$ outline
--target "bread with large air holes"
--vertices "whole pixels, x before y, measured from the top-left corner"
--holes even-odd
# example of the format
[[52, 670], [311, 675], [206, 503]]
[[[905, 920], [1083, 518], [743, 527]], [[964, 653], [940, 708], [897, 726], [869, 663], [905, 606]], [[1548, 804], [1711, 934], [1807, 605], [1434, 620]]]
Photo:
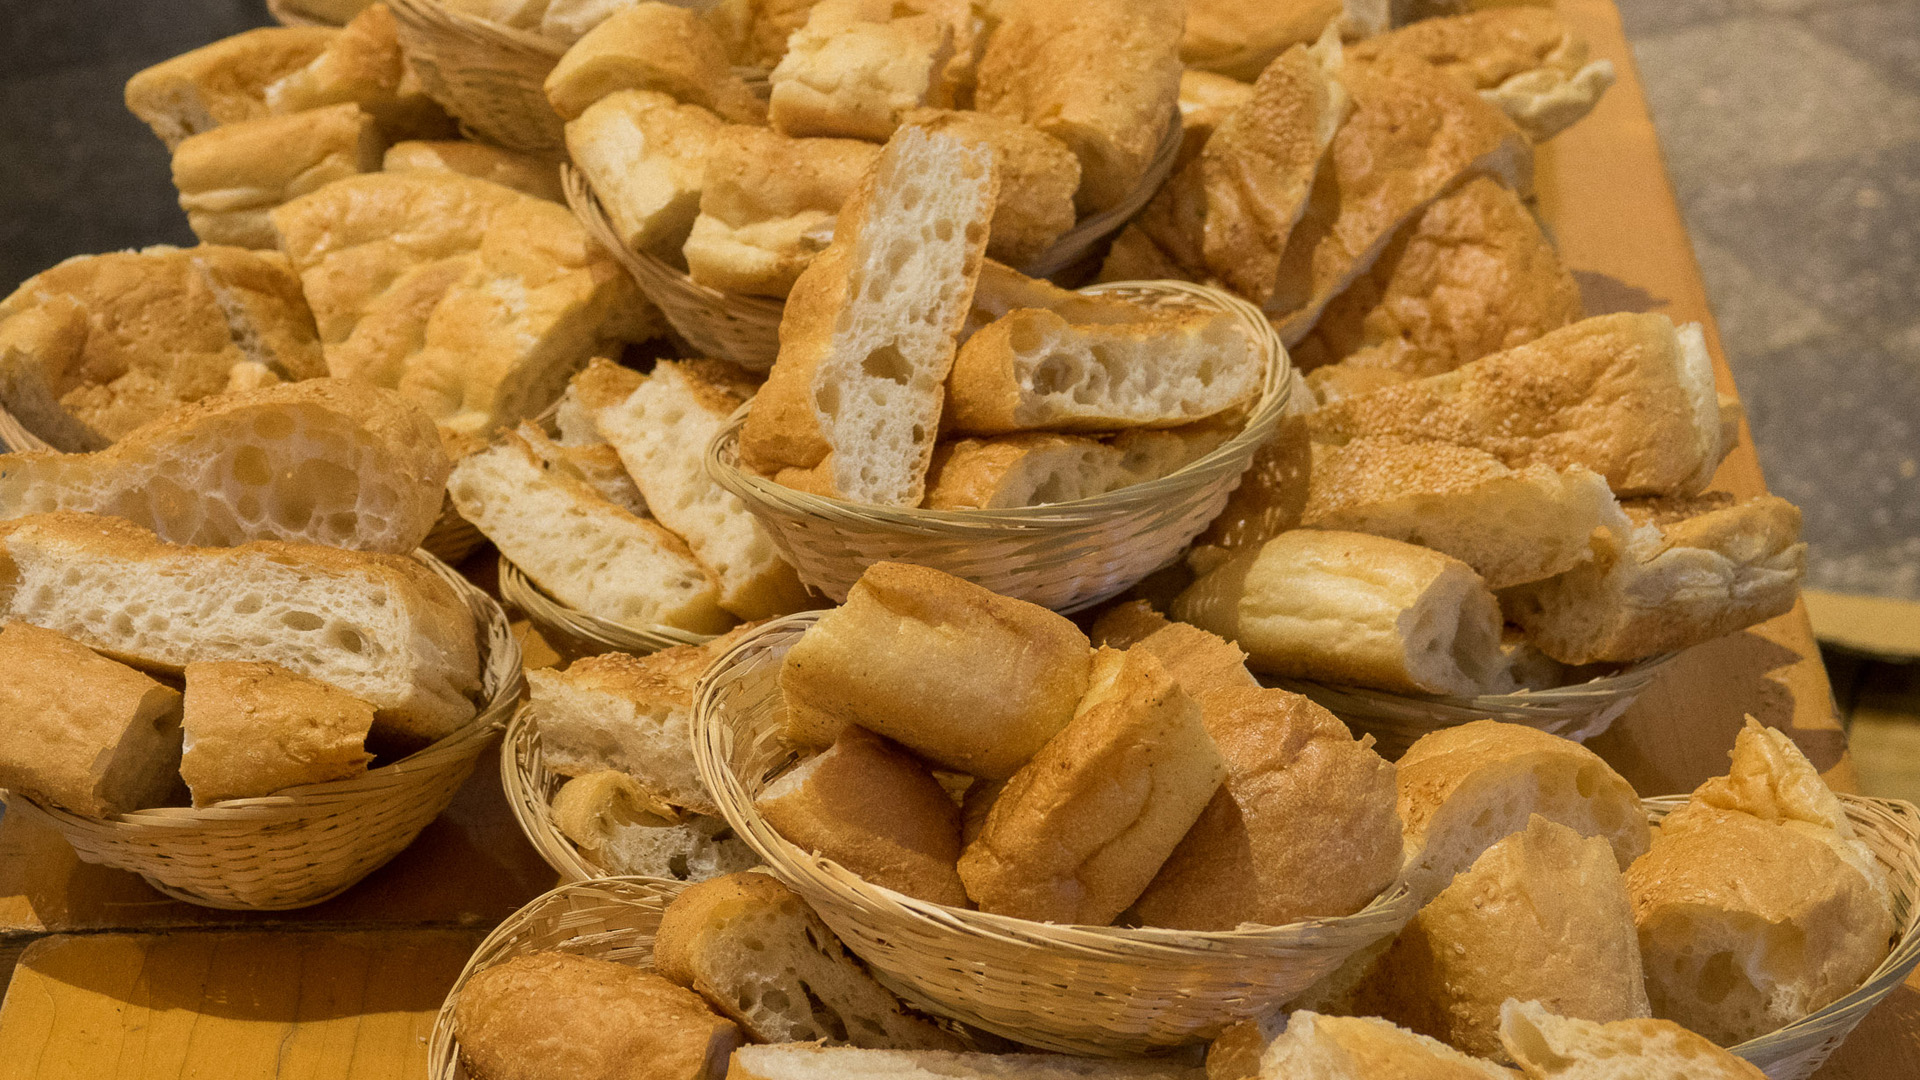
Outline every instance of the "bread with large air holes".
[[724, 819], [704, 814], [680, 811], [622, 771], [604, 770], [569, 779], [554, 795], [550, 807], [554, 825], [577, 846], [582, 857], [608, 873], [697, 882], [759, 866], [760, 859], [746, 843], [734, 835]]

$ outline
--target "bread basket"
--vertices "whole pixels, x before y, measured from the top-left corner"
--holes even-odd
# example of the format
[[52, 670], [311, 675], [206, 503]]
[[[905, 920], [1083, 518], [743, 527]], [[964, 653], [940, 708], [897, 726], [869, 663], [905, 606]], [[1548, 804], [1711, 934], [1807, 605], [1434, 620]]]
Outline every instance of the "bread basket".
[[452, 586], [470, 606], [479, 631], [484, 703], [470, 724], [420, 751], [351, 779], [297, 787], [266, 797], [231, 800], [201, 808], [171, 807], [142, 810], [106, 819], [83, 817], [12, 793], [8, 813], [41, 820], [62, 832], [82, 861], [133, 871], [169, 897], [212, 908], [278, 910], [310, 906], [339, 894], [399, 853], [447, 806], [485, 752], [496, 740], [523, 687], [520, 649], [498, 604], [432, 555], [415, 555]]
[[1264, 382], [1240, 432], [1208, 455], [1167, 476], [1091, 498], [1031, 508], [943, 511], [862, 505], [790, 489], [741, 466], [737, 443], [750, 401], [708, 447], [707, 470], [722, 485], [739, 496], [767, 527], [783, 558], [796, 567], [802, 581], [840, 602], [868, 564], [889, 560], [927, 565], [978, 583], [998, 593], [1067, 612], [1084, 608], [1116, 595], [1172, 560], [1219, 514], [1258, 450], [1274, 433], [1294, 386], [1286, 351], [1264, 315], [1248, 303], [1216, 289], [1184, 282], [1159, 281], [1098, 284], [1083, 292], [1119, 296], [1155, 306], [1211, 308], [1233, 314], [1267, 359]]
[[606, 871], [587, 861], [554, 822], [550, 800], [567, 778], [547, 768], [538, 733], [538, 707], [530, 700], [521, 705], [505, 728], [500, 759], [501, 781], [506, 800], [520, 828], [537, 852], [560, 876], [562, 882], [580, 882], [609, 877]]
[[1064, 1052], [1105, 1056], [1139, 1053], [1213, 1037], [1233, 1022], [1270, 1012], [1368, 945], [1396, 932], [1415, 912], [1412, 897], [1397, 884], [1357, 914], [1286, 925], [1215, 932], [1047, 924], [928, 903], [867, 883], [833, 862], [809, 855], [782, 838], [758, 814], [752, 800], [794, 757], [775, 737], [779, 708], [778, 669], [787, 649], [820, 615], [807, 612], [771, 622], [749, 634], [710, 667], [697, 688], [692, 736], [700, 774], [733, 830], [754, 848], [774, 875], [801, 894], [882, 983], [919, 1007], [1023, 1043]]
[[511, 28], [447, 7], [438, 0], [389, 0], [403, 52], [428, 94], [476, 137], [514, 150], [557, 157], [564, 152], [563, 124], [544, 94], [543, 82], [565, 51], [565, 45], [534, 33]]
[[1263, 676], [1261, 682], [1308, 697], [1340, 718], [1357, 733], [1372, 734], [1382, 755], [1394, 761], [1419, 738], [1431, 732], [1484, 719], [1524, 725], [1580, 742], [1602, 733], [1633, 704], [1677, 653], [1666, 653], [1643, 659], [1618, 671], [1580, 683], [1544, 690], [1525, 690], [1507, 694], [1468, 696], [1406, 694], [1355, 686], [1326, 684], [1307, 680]]
[[[581, 173], [563, 165], [563, 182], [570, 207], [593, 238], [617, 257], [649, 299], [660, 308], [673, 328], [703, 355], [727, 359], [754, 371], [770, 369], [778, 352], [778, 329], [784, 309], [784, 300], [723, 291], [694, 282], [687, 272], [650, 253], [632, 251], [617, 237], [600, 202]], [[1095, 243], [1123, 225], [1157, 192], [1171, 170], [1181, 143], [1181, 128], [1177, 111], [1145, 176], [1122, 204], [1083, 219], [1022, 270], [1032, 276], [1044, 276], [1061, 271], [1085, 256]], [[823, 247], [831, 235], [817, 237]]]
[[[1796, 1022], [1768, 1034], [1730, 1048], [1732, 1052], [1759, 1067], [1772, 1080], [1807, 1080], [1838, 1047], [1867, 1014], [1905, 981], [1920, 962], [1920, 809], [1905, 801], [1841, 794], [1837, 795], [1858, 833], [1887, 870], [1894, 901], [1895, 941], [1887, 957], [1859, 988]], [[1688, 795], [1643, 799], [1650, 820], [1657, 823], [1687, 801]]]
[[686, 644], [702, 644], [715, 636], [696, 633], [665, 625], [636, 626], [603, 618], [565, 605], [541, 589], [518, 566], [502, 555], [498, 565], [498, 590], [503, 601], [527, 615], [555, 648], [575, 657], [617, 651], [644, 654]]

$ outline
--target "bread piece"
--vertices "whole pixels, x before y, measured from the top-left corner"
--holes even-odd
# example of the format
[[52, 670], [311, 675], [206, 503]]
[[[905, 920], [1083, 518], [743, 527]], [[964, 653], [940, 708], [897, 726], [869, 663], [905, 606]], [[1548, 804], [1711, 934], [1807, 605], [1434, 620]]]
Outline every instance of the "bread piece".
[[628, 965], [561, 952], [537, 952], [518, 956], [475, 973], [460, 990], [452, 1016], [460, 1057], [469, 1075], [486, 1080], [533, 1080], [562, 1075], [583, 1080], [610, 1080], [641, 1075], [660, 1080], [718, 1080], [727, 1073], [727, 1056], [743, 1041], [739, 1028], [709, 1010], [697, 995], [658, 976]]
[[522, 437], [508, 432], [499, 443], [456, 464], [447, 489], [456, 507], [510, 559], [557, 600], [590, 614], [633, 625], [665, 625], [700, 633], [718, 633], [732, 622], [718, 606], [716, 583], [679, 538], [652, 521], [639, 518], [601, 498], [592, 488], [561, 471], [546, 468]]
[[383, 172], [425, 171], [453, 173], [496, 183], [536, 197], [564, 203], [557, 165], [550, 160], [476, 142], [460, 140], [415, 140], [399, 142], [387, 148], [382, 163]]
[[1168, 475], [1207, 454], [1232, 434], [1222, 425], [1195, 425], [1162, 431], [1134, 430], [1106, 442], [1089, 437], [1039, 432], [955, 441], [938, 445], [928, 471], [926, 505], [931, 509], [998, 508], [1037, 506], [1088, 498]]
[[0, 660], [10, 675], [0, 682], [0, 706], [8, 717], [9, 737], [0, 743], [0, 787], [92, 817], [103, 818], [159, 804], [171, 793], [180, 757], [181, 695], [176, 691], [57, 632], [10, 619], [0, 629]]
[[991, 154], [946, 135], [907, 128], [890, 141], [865, 185], [840, 215], [833, 242], [796, 282], [780, 327], [780, 353], [741, 434], [740, 449], [745, 463], [786, 483], [849, 500], [880, 506], [917, 506], [923, 500], [925, 475], [940, 426], [945, 384], [980, 269], [997, 184]]
[[1082, 179], [1075, 203], [1082, 213], [1095, 213], [1118, 205], [1143, 179], [1176, 108], [1181, 68], [1178, 51], [1184, 16], [1184, 0], [1034, 0], [1004, 7], [980, 62], [975, 99], [977, 109], [1022, 120], [1063, 141], [1081, 161]]
[[1026, 123], [991, 113], [924, 108], [907, 111], [900, 120], [903, 125], [954, 136], [966, 144], [988, 146], [994, 154], [999, 187], [986, 250], [991, 258], [1013, 265], [1024, 265], [1036, 259], [1076, 223], [1073, 197], [1080, 184], [1080, 162], [1062, 141]]
[[666, 255], [677, 251], [686, 240], [699, 211], [702, 185], [713, 142], [725, 124], [717, 115], [697, 105], [683, 104], [659, 91], [636, 89], [615, 92], [600, 98], [565, 126], [569, 155], [592, 186], [618, 236], [630, 249]]
[[1050, 1054], [994, 1054], [923, 1050], [865, 1050], [853, 1048], [791, 1044], [741, 1047], [733, 1056], [729, 1080], [985, 1080], [1088, 1080], [1094, 1078], [1121, 1080], [1200, 1080], [1199, 1069], [1161, 1061], [1099, 1059]]
[[551, 439], [531, 422], [524, 422], [515, 429], [544, 467], [584, 483], [603, 499], [638, 517], [647, 517], [648, 505], [612, 446], [602, 442], [589, 445], [568, 445]]
[[1232, 551], [1256, 545], [1300, 525], [1309, 491], [1312, 451], [1305, 414], [1316, 406], [1297, 374], [1286, 412], [1281, 418], [1272, 437], [1255, 452], [1252, 462], [1220, 514], [1196, 540], [1196, 545], [1217, 547]]
[[965, 907], [968, 901], [955, 867], [960, 854], [960, 809], [925, 767], [909, 753], [858, 726], [849, 725], [830, 748], [800, 764], [764, 789], [754, 803], [769, 825], [802, 850], [834, 861], [870, 883], [934, 903]]
[[337, 687], [377, 708], [376, 731], [410, 741], [431, 741], [458, 729], [472, 718], [480, 681], [474, 617], [464, 600], [436, 574], [411, 558], [264, 540], [225, 549], [164, 544], [143, 528], [115, 518], [62, 512], [19, 519], [3, 542], [17, 572], [6, 615], [66, 634], [98, 650], [151, 670], [177, 672], [190, 662], [224, 660], [269, 661]]
[[568, 780], [553, 797], [551, 809], [554, 823], [588, 861], [609, 873], [697, 882], [759, 866], [758, 855], [733, 833], [723, 818], [695, 813], [682, 813], [642, 788], [630, 775], [609, 769]]
[[1170, 621], [1144, 600], [1135, 600], [1107, 609], [1093, 625], [1091, 636], [1095, 645], [1124, 650], [1140, 646], [1153, 654], [1181, 688], [1197, 700], [1203, 700], [1214, 691], [1257, 688], [1258, 682], [1245, 666], [1246, 655], [1234, 644], [1189, 624]]
[[1515, 348], [1481, 358], [1455, 370], [1329, 403], [1311, 417], [1315, 438], [1336, 442], [1362, 435], [1390, 435], [1450, 442], [1487, 451], [1513, 468], [1537, 463], [1559, 468], [1579, 464], [1601, 474], [1618, 495], [1690, 495], [1702, 491], [1730, 446], [1723, 436], [1710, 359], [1697, 324], [1676, 328], [1665, 315], [1620, 314], [1588, 318]]
[[625, 400], [645, 381], [645, 375], [633, 369], [625, 367], [606, 357], [595, 357], [570, 380], [555, 409], [554, 418], [561, 444], [571, 446], [607, 445], [594, 422], [594, 416], [601, 410]]
[[926, 567], [882, 562], [868, 567], [840, 607], [826, 613], [795, 642], [783, 660], [779, 678], [786, 708], [784, 735], [798, 745], [829, 746], [847, 724], [858, 724], [903, 744], [934, 765], [987, 778], [1009, 778], [1069, 721], [1087, 690], [1091, 661], [1085, 636], [1065, 618], [1033, 604], [996, 595], [985, 588]]
[[709, 110], [734, 123], [764, 123], [766, 109], [731, 70], [721, 41], [693, 10], [664, 3], [644, 2], [614, 14], [583, 35], [563, 56], [547, 76], [543, 89], [554, 110], [565, 120], [575, 119], [595, 102], [612, 93], [629, 89], [655, 90]]
[[10, 454], [0, 475], [0, 521], [63, 509], [123, 517], [171, 542], [223, 547], [261, 538], [406, 554], [418, 547], [439, 517], [450, 464], [432, 424], [420, 410], [391, 392], [334, 379], [315, 379], [204, 399], [133, 430], [111, 447], [87, 455], [43, 451]]
[[187, 249], [162, 247], [69, 259], [27, 280], [0, 304], [0, 402], [26, 427], [62, 450], [93, 450], [104, 446], [172, 408], [228, 389], [237, 370], [293, 381], [327, 373], [299, 282], [279, 255], [211, 244]]
[[1199, 708], [1147, 649], [1106, 650], [1095, 653], [1090, 687], [1071, 721], [1013, 776], [993, 804], [984, 828], [960, 857], [959, 872], [968, 894], [983, 911], [1048, 922], [1106, 926], [1136, 901], [1199, 817], [1228, 772], [1220, 751], [1209, 735]]
[[1395, 807], [1394, 768], [1371, 749], [1371, 737], [1357, 741], [1334, 715], [1303, 697], [1280, 690], [1238, 687], [1198, 693], [1205, 726], [1226, 764], [1225, 782], [1134, 906], [1144, 924], [1196, 930], [1230, 930], [1244, 923], [1275, 925], [1353, 914], [1391, 885], [1402, 864], [1402, 829]]
[[1502, 1003], [1511, 998], [1542, 1001], [1560, 1013], [1602, 1022], [1650, 1016], [1630, 903], [1620, 869], [1607, 842], [1534, 815], [1525, 829], [1496, 842], [1420, 911], [1382, 958], [1360, 995], [1381, 1016], [1479, 1057], [1504, 1057], [1499, 1035]]
[[190, 662], [184, 669], [186, 690], [182, 728], [184, 751], [178, 770], [191, 790], [196, 808], [229, 799], [264, 796], [295, 786], [350, 779], [364, 774], [373, 757], [363, 746], [375, 719], [375, 707], [327, 683], [294, 673], [272, 662]]
[[1078, 326], [1045, 309], [1019, 309], [974, 334], [958, 352], [948, 383], [946, 421], [951, 429], [979, 435], [1024, 430], [1108, 430], [1124, 426], [1171, 427], [1216, 415], [1257, 395], [1264, 362], [1232, 315], [1218, 312], [1182, 312], [1129, 324]]
[[1282, 1011], [1232, 1024], [1209, 1044], [1206, 1057], [1206, 1080], [1255, 1080], [1259, 1075], [1261, 1058], [1267, 1046], [1285, 1030], [1286, 1014]]
[[1738, 503], [1721, 492], [1700, 497], [1625, 504], [1633, 527], [1622, 537], [1601, 545], [1598, 557], [1553, 578], [1503, 592], [1502, 605], [1542, 652], [1565, 663], [1625, 662], [1695, 645], [1786, 613], [1794, 606], [1805, 567], [1806, 545], [1799, 541], [1800, 509], [1775, 496], [1761, 496]]
[[[1260, 76], [1273, 60], [1294, 45], [1311, 44], [1330, 26], [1342, 24], [1344, 11], [1350, 6], [1339, 0], [1283, 0], [1251, 5], [1230, 0], [1188, 0], [1185, 31], [1181, 46], [1181, 58], [1191, 71], [1216, 72], [1223, 76], [1250, 81]], [[1361, 36], [1378, 31], [1353, 26]]]
[[824, 1042], [878, 1049], [958, 1050], [960, 1041], [939, 1027], [907, 1012], [901, 1002], [872, 978], [798, 895], [767, 874], [740, 873], [690, 886], [666, 908], [655, 941], [655, 963], [663, 975], [693, 989], [741, 1025], [755, 1042]]
[[882, 151], [871, 143], [842, 139], [794, 139], [766, 129], [731, 126], [722, 129], [711, 143], [705, 174], [701, 180], [700, 212], [682, 249], [691, 278], [697, 283], [726, 291], [786, 298], [809, 263], [825, 249], [833, 233], [833, 222]]
[[960, 336], [963, 342], [983, 328], [1017, 310], [1030, 308], [1048, 310], [1076, 325], [1100, 325], [1138, 323], [1153, 317], [1153, 310], [1136, 303], [1114, 296], [1063, 289], [1042, 278], [1031, 278], [992, 259], [983, 262], [968, 314]]
[[758, 389], [753, 379], [739, 367], [720, 360], [659, 361], [646, 381], [623, 401], [594, 413], [597, 428], [613, 447], [662, 525], [684, 538], [698, 560], [717, 580], [720, 606], [743, 620], [790, 613], [808, 606], [808, 595], [793, 568], [782, 559], [767, 530], [738, 497], [719, 485], [705, 470], [705, 449], [736, 409]]
[[124, 103], [172, 150], [186, 138], [232, 122], [264, 116], [270, 112], [263, 96], [268, 85], [313, 61], [342, 31], [319, 27], [267, 27], [233, 35], [144, 69], [127, 80]]
[[1550, 7], [1521, 4], [1423, 20], [1356, 44], [1354, 59], [1369, 61], [1385, 57], [1409, 57], [1432, 63], [1500, 107], [1536, 142], [1548, 140], [1588, 113], [1615, 78], [1610, 61], [1587, 61], [1588, 45]]
[[1299, 1009], [1288, 1017], [1285, 1032], [1271, 1043], [1262, 1057], [1259, 1076], [1264, 1080], [1460, 1080], [1514, 1080], [1515, 1074], [1493, 1063], [1461, 1053], [1433, 1039], [1405, 1030], [1386, 1020], [1370, 1017], [1335, 1017]]
[[1624, 1019], [1606, 1023], [1557, 1015], [1537, 1001], [1508, 1000], [1500, 1011], [1500, 1040], [1508, 1056], [1518, 1064], [1529, 1080], [1764, 1080], [1765, 1074], [1756, 1066], [1671, 1021], [1656, 1019]]
[[707, 12], [707, 20], [724, 42], [734, 64], [771, 70], [784, 55], [790, 36], [805, 24], [812, 8], [819, 0], [720, 0]]
[[267, 212], [282, 203], [341, 177], [379, 170], [384, 143], [372, 116], [350, 103], [232, 123], [183, 140], [175, 150], [172, 165], [173, 180], [191, 228], [201, 241], [250, 248], [275, 248], [279, 240]]
[[792, 136], [826, 136], [888, 140], [899, 125], [904, 111], [926, 105], [939, 86], [939, 76], [953, 49], [952, 27], [932, 14], [897, 16], [890, 0], [822, 0], [811, 8], [807, 23], [789, 37], [785, 54], [770, 74], [769, 120], [775, 129]]
[[1196, 158], [1220, 123], [1237, 108], [1253, 97], [1252, 83], [1190, 66], [1182, 73], [1178, 101], [1182, 122], [1182, 145], [1175, 167], [1175, 173]]
[[406, 62], [398, 38], [396, 20], [386, 4], [374, 4], [355, 14], [312, 60], [264, 85], [258, 92], [268, 111], [279, 116], [346, 103], [356, 104], [374, 118], [386, 142], [414, 139], [449, 139], [458, 134], [455, 122], [429, 94]]
[[570, 46], [595, 27], [617, 12], [636, 6], [637, 0], [548, 0], [539, 16], [538, 32], [541, 36]]
[[1283, 533], [1257, 547], [1248, 548], [1209, 572], [1174, 601], [1173, 616], [1237, 642], [1249, 654], [1249, 667], [1272, 674], [1350, 683], [1412, 693], [1468, 695], [1509, 691], [1499, 644], [1500, 615], [1481, 579], [1465, 563], [1430, 549], [1362, 534], [1301, 529]]
[[1635, 790], [1596, 754], [1580, 744], [1522, 725], [1486, 720], [1432, 732], [1416, 741], [1398, 763], [1399, 810], [1406, 829], [1407, 868], [1404, 875], [1410, 890], [1423, 901], [1436, 895], [1498, 840], [1524, 829], [1533, 814], [1569, 827], [1582, 835], [1607, 838], [1622, 870], [1647, 850], [1650, 833]]
[[1482, 175], [1430, 204], [1387, 245], [1373, 267], [1327, 305], [1311, 333], [1290, 351], [1296, 365], [1322, 378], [1333, 361], [1368, 371], [1382, 370], [1417, 377], [1439, 374], [1486, 355], [1517, 346], [1583, 318], [1581, 290], [1525, 204], [1497, 180]]

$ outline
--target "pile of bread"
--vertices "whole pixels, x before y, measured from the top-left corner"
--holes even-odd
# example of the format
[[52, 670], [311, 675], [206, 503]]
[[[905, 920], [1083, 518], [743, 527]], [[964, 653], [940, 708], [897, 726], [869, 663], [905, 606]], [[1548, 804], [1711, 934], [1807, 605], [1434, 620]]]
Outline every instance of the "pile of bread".
[[410, 555], [436, 519], [449, 464], [434, 426], [422, 411], [390, 391], [324, 378], [211, 397], [133, 429], [111, 447], [90, 453], [14, 452], [0, 468], [0, 656], [10, 673], [4, 686], [8, 737], [0, 742], [0, 787], [95, 818], [187, 801], [199, 806], [361, 775], [377, 754], [406, 754], [460, 730], [473, 720], [482, 686], [475, 614], [461, 593]]

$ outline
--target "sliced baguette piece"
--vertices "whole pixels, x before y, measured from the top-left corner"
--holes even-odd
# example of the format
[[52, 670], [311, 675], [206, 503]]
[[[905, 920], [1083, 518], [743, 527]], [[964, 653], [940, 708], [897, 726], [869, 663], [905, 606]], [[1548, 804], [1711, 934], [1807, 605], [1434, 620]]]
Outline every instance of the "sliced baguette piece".
[[958, 440], [938, 445], [929, 469], [926, 505], [931, 509], [996, 508], [1036, 506], [1087, 498], [1171, 474], [1208, 453], [1232, 435], [1224, 425], [1197, 424], [1169, 430], [1134, 430], [1105, 441], [1089, 437], [1040, 432]]
[[565, 138], [571, 160], [582, 171], [605, 210], [617, 236], [631, 249], [669, 256], [683, 246], [698, 214], [707, 159], [725, 121], [698, 105], [684, 104], [659, 91], [635, 89], [616, 92], [600, 99], [566, 125]]
[[270, 661], [298, 674], [322, 680], [375, 706], [377, 731], [414, 744], [435, 740], [462, 727], [474, 716], [480, 676], [474, 614], [448, 583], [411, 557], [263, 540], [225, 549], [165, 544], [143, 528], [117, 518], [62, 512], [17, 519], [3, 541], [14, 566], [8, 616], [61, 632], [109, 655], [152, 670], [175, 674], [194, 661]]
[[593, 417], [598, 431], [608, 441], [661, 524], [681, 537], [718, 582], [720, 606], [744, 620], [791, 613], [808, 605], [808, 595], [793, 567], [782, 559], [767, 530], [739, 497], [722, 487], [705, 471], [705, 449], [740, 405], [755, 394], [759, 384], [745, 370], [721, 360], [659, 361], [646, 380], [622, 401], [598, 410]]
[[1204, 1070], [1168, 1062], [1084, 1058], [1050, 1054], [993, 1054], [927, 1050], [879, 1050], [799, 1044], [742, 1046], [733, 1055], [728, 1080], [1109, 1080], [1202, 1080]]
[[1079, 161], [1061, 141], [1025, 123], [991, 113], [950, 109], [914, 109], [903, 115], [902, 124], [952, 135], [969, 144], [987, 146], [993, 151], [1000, 184], [988, 239], [987, 255], [1008, 264], [1024, 265], [1035, 259], [1076, 223], [1073, 198], [1081, 177]]
[[638, 517], [645, 518], [648, 512], [646, 500], [627, 471], [614, 447], [603, 442], [584, 445], [568, 445], [550, 438], [542, 430], [530, 423], [524, 422], [515, 430], [546, 468], [571, 477], [588, 485], [602, 498]]
[[85, 455], [42, 451], [10, 454], [0, 472], [0, 521], [60, 509], [123, 517], [171, 542], [225, 547], [257, 539], [285, 540], [402, 554], [416, 549], [439, 517], [451, 465], [432, 422], [419, 408], [392, 391], [331, 378], [309, 380], [213, 397], [175, 410], [132, 431], [109, 448]]
[[373, 117], [351, 102], [284, 115], [240, 121], [185, 139], [174, 151], [171, 170], [180, 205], [194, 234], [204, 242], [258, 249], [276, 249], [279, 240], [268, 213], [282, 203], [342, 177], [380, 170], [384, 141]]
[[665, 909], [655, 941], [655, 964], [664, 976], [696, 991], [718, 1010], [736, 1021], [755, 1042], [823, 1042], [874, 1049], [959, 1050], [960, 1040], [934, 1024], [909, 1013], [899, 999], [876, 982], [798, 895], [770, 876], [749, 871], [691, 885]]
[[568, 446], [607, 445], [593, 419], [600, 410], [623, 401], [644, 382], [645, 375], [603, 356], [596, 356], [571, 378], [555, 409], [554, 421], [559, 433], [559, 443]]
[[1507, 1000], [1501, 1007], [1499, 1037], [1508, 1057], [1516, 1062], [1529, 1080], [1765, 1080], [1766, 1074], [1757, 1066], [1670, 1020], [1643, 1018], [1604, 1022], [1557, 1015], [1538, 1001]]
[[170, 151], [187, 138], [225, 124], [267, 115], [265, 87], [313, 61], [340, 33], [338, 29], [315, 27], [267, 27], [233, 35], [144, 69], [127, 80], [124, 96], [127, 108], [150, 127]]
[[699, 813], [682, 813], [642, 788], [634, 778], [620, 771], [606, 770], [569, 779], [554, 795], [551, 806], [554, 823], [587, 860], [610, 873], [697, 882], [759, 866], [759, 858], [748, 845], [733, 834], [724, 819]]
[[387, 172], [427, 171], [469, 176], [499, 184], [549, 201], [565, 202], [557, 165], [551, 160], [481, 143], [463, 140], [408, 140], [396, 143], [386, 149], [380, 169]]
[[591, 105], [610, 94], [627, 89], [654, 90], [711, 111], [732, 123], [764, 124], [767, 111], [728, 64], [724, 46], [711, 27], [692, 9], [659, 2], [643, 2], [612, 15], [581, 37], [548, 73], [542, 89], [562, 120], [575, 120]]
[[351, 778], [364, 774], [373, 756], [364, 746], [376, 718], [373, 706], [337, 688], [269, 662], [214, 661], [186, 664], [184, 671], [186, 691], [182, 729], [184, 751], [178, 771], [190, 788], [196, 808], [229, 799], [265, 796], [290, 787]]
[[987, 435], [1035, 429], [1094, 431], [1133, 427], [1170, 427], [1206, 419], [1256, 396], [1262, 375], [1262, 359], [1232, 316], [1224, 312], [1181, 312], [1128, 324], [1074, 325], [1052, 310], [1018, 309], [974, 334], [960, 350], [948, 381], [945, 421], [953, 431]]
[[981, 265], [997, 187], [991, 152], [949, 136], [906, 127], [890, 141], [866, 184], [841, 213], [832, 244], [801, 274], [782, 320], [780, 353], [741, 434], [741, 453], [747, 464], [784, 482], [864, 504], [913, 507], [924, 498], [924, 479], [940, 424], [945, 385]]
[[718, 587], [681, 539], [651, 520], [642, 519], [600, 497], [591, 487], [559, 470], [547, 469], [524, 439], [509, 431], [496, 446], [464, 458], [453, 470], [447, 490], [460, 512], [532, 579], [564, 604], [620, 623], [666, 625], [698, 633], [718, 633], [732, 622], [718, 605]]
[[1315, 1080], [1476, 1080], [1515, 1080], [1513, 1072], [1486, 1060], [1468, 1056], [1436, 1040], [1399, 1027], [1381, 1018], [1330, 1016], [1299, 1009], [1288, 1016], [1284, 1032], [1270, 1044], [1261, 1059], [1260, 1078]]

